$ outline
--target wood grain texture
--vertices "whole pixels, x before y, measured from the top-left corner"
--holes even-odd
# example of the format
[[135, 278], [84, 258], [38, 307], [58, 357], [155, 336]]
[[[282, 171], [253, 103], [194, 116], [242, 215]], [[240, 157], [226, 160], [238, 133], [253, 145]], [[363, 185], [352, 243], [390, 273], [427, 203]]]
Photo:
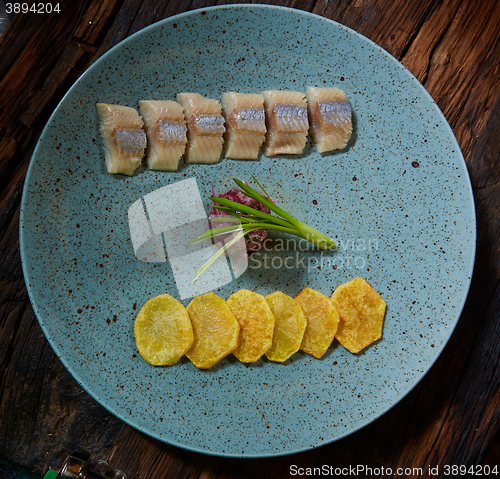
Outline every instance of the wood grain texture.
[[126, 37], [152, 23], [184, 11], [229, 3], [212, 1], [84, 0], [77, 2], [62, 0], [60, 16], [16, 15], [0, 41], [0, 227], [0, 455], [41, 475], [60, 448], [83, 447], [99, 458], [108, 458], [112, 466], [128, 472], [129, 478], [191, 477], [210, 478], [293, 477], [289, 467], [353, 466], [422, 468], [422, 473], [396, 475], [359, 473], [356, 477], [429, 477], [428, 465], [500, 463], [495, 453], [500, 450], [494, 439], [500, 423], [500, 240], [500, 79], [500, 3], [493, 0], [288, 0], [264, 3], [294, 7], [333, 19], [367, 36], [401, 61], [424, 85], [448, 119], [466, 158], [475, 197], [478, 231], [477, 257], [470, 293], [457, 328], [436, 364], [412, 392], [382, 417], [365, 428], [336, 443], [296, 455], [271, 459], [243, 460], [212, 457], [182, 450], [159, 442], [121, 423], [90, 398], [66, 371], [46, 341], [33, 313], [23, 281], [19, 250], [18, 225], [22, 186], [33, 148], [49, 116], [66, 91], [93, 61]]

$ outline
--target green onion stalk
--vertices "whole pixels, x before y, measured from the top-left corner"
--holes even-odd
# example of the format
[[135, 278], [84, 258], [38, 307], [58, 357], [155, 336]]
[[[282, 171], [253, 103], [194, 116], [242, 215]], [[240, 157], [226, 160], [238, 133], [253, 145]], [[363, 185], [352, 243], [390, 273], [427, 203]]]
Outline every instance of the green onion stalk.
[[261, 229], [284, 232], [305, 239], [323, 250], [330, 250], [336, 248], [336, 242], [323, 233], [303, 223], [282, 209], [273, 202], [255, 177], [253, 178], [265, 195], [263, 195], [240, 180], [232, 178], [238, 186], [248, 196], [265, 206], [276, 215], [272, 215], [262, 211], [226, 198], [210, 197], [209, 199], [215, 202], [213, 207], [229, 215], [212, 219], [211, 222], [234, 223], [233, 225], [212, 228], [190, 242], [192, 245], [216, 237], [233, 233], [237, 233], [219, 249], [196, 273], [193, 282], [217, 260], [224, 252], [250, 232]]

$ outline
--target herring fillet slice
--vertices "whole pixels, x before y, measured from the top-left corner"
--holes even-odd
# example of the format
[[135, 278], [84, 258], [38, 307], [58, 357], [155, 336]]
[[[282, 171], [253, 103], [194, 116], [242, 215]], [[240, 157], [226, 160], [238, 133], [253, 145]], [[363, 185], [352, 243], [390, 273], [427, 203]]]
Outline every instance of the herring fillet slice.
[[257, 159], [259, 154], [259, 150], [264, 141], [266, 132], [264, 102], [264, 98], [261, 94], [245, 93], [227, 92], [222, 95], [222, 110], [226, 121], [225, 146], [225, 157], [230, 159], [245, 160], [250, 160]]
[[140, 101], [140, 111], [145, 124], [145, 129], [148, 141], [146, 152], [147, 158], [147, 164], [150, 169], [162, 171], [176, 171], [180, 160], [185, 151], [187, 142], [187, 129], [182, 106], [176, 102], [171, 100], [159, 101]]
[[185, 153], [185, 163], [196, 163], [211, 164], [219, 162], [221, 156], [224, 139], [222, 134], [225, 132], [224, 119], [221, 113], [221, 104], [216, 100], [207, 98], [197, 93], [177, 93], [177, 102], [183, 107], [187, 124], [187, 136], [188, 142]]
[[267, 90], [263, 92], [266, 116], [267, 128], [266, 139], [263, 145], [263, 153], [267, 156], [272, 156], [280, 154], [301, 154], [304, 150], [309, 129], [309, 125], [307, 109], [307, 105], [304, 93], [293, 91]]
[[352, 113], [351, 106], [343, 91], [334, 87], [327, 88], [307, 87], [306, 92], [310, 125], [310, 133], [318, 152], [321, 153], [345, 148], [352, 134]]
[[124, 106], [99, 103], [96, 105], [100, 121], [100, 131], [103, 143], [107, 172], [115, 174], [119, 173], [131, 176], [141, 163], [147, 143], [146, 134], [142, 128], [144, 123], [136, 109]]

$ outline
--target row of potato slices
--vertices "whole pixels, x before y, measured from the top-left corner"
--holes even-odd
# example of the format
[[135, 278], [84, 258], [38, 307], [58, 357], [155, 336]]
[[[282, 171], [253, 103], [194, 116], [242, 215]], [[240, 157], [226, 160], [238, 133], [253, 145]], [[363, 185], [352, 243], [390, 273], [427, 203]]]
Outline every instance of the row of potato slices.
[[184, 355], [199, 369], [209, 369], [231, 353], [243, 363], [255, 362], [265, 354], [270, 361], [283, 362], [300, 350], [316, 358], [321, 358], [329, 348], [335, 338], [352, 353], [357, 353], [381, 337], [386, 304], [377, 292], [363, 278], [356, 278], [336, 288], [330, 299], [322, 293], [306, 287], [293, 298], [280, 291], [265, 296], [245, 289], [238, 291], [225, 300], [211, 292], [195, 297], [186, 308], [172, 296], [164, 294], [149, 299], [140, 310], [135, 320], [134, 333], [138, 351], [147, 362], [156, 366], [173, 365]]

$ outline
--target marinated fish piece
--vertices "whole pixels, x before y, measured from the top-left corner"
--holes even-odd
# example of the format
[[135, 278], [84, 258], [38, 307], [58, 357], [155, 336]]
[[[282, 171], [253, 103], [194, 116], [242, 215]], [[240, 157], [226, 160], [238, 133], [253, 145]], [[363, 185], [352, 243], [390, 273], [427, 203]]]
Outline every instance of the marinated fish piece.
[[263, 146], [263, 151], [266, 156], [272, 156], [280, 154], [302, 154], [306, 143], [309, 126], [307, 107], [305, 96], [302, 92], [290, 91], [267, 90], [263, 92], [267, 124], [267, 128], [266, 139]]
[[240, 325], [240, 335], [237, 348], [233, 351], [233, 355], [239, 360], [244, 363], [256, 362], [272, 346], [275, 321], [274, 315], [269, 305], [264, 297], [258, 293], [243, 289], [229, 296], [227, 303]]
[[221, 298], [212, 292], [210, 292], [194, 298], [187, 307], [187, 311], [191, 320], [194, 334], [194, 340], [192, 346], [185, 354], [188, 359], [197, 367], [201, 369], [209, 369], [232, 352], [237, 347], [240, 328], [239, 324], [233, 313], [226, 302]]
[[224, 140], [223, 135], [225, 131], [224, 118], [221, 113], [221, 106], [219, 102], [213, 99], [208, 99], [197, 93], [179, 93], [177, 96], [177, 101], [184, 109], [185, 117], [187, 124], [187, 136], [188, 142], [185, 153], [185, 163], [199, 163], [210, 164], [217, 163], [220, 159]]
[[257, 159], [259, 154], [259, 150], [264, 141], [266, 130], [265, 120], [264, 99], [261, 94], [253, 94], [230, 92], [222, 94], [222, 108], [226, 123], [225, 144], [225, 157], [232, 159], [248, 160]]
[[343, 91], [335, 87], [325, 88], [307, 87], [306, 93], [310, 125], [310, 133], [317, 150], [321, 153], [345, 148], [352, 134], [352, 113], [351, 106]]
[[318, 359], [322, 357], [328, 349], [333, 341], [339, 324], [339, 313], [329, 298], [323, 294], [308, 287], [306, 287], [294, 297], [300, 304], [307, 320], [307, 326], [302, 341], [300, 349], [306, 353]]
[[148, 145], [146, 151], [148, 167], [153, 170], [168, 171], [176, 171], [180, 160], [185, 151], [187, 142], [187, 128], [183, 109], [181, 105], [174, 101], [167, 100], [165, 101], [139, 101], [140, 109], [142, 117], [145, 123], [145, 128], [148, 141]]
[[107, 172], [115, 174], [119, 173], [131, 176], [141, 163], [147, 143], [146, 134], [142, 128], [144, 123], [141, 117], [134, 108], [123, 106], [98, 103], [97, 108], [100, 120], [100, 131], [103, 142]]
[[272, 347], [266, 353], [267, 358], [272, 361], [279, 362], [283, 362], [288, 359], [300, 349], [301, 344], [307, 324], [307, 321], [299, 302], [279, 290], [265, 297], [275, 317], [275, 324]]

